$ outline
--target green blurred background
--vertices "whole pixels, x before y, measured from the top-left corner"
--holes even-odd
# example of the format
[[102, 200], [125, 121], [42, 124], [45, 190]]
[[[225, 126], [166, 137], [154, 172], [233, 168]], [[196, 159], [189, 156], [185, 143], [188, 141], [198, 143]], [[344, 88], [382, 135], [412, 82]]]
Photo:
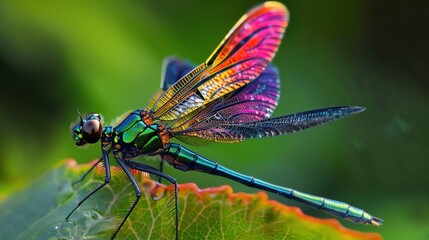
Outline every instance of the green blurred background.
[[[409, 1], [284, 1], [291, 13], [290, 24], [274, 62], [281, 71], [282, 94], [275, 116], [316, 108], [337, 105], [360, 105], [368, 108], [365, 112], [340, 121], [293, 135], [248, 141], [236, 144], [213, 144], [206, 147], [192, 147], [196, 152], [238, 171], [278, 184], [348, 202], [384, 219], [386, 224], [379, 228], [342, 222], [347, 227], [358, 230], [379, 232], [386, 239], [429, 239], [429, 161], [427, 115], [429, 100], [427, 78], [423, 67], [428, 65], [427, 26], [429, 22], [428, 4]], [[82, 112], [101, 112], [108, 122], [127, 110], [145, 107], [147, 101], [159, 86], [162, 59], [169, 55], [181, 56], [199, 64], [205, 60], [241, 15], [260, 1], [190, 1], [0, 1], [0, 123], [2, 127], [0, 141], [0, 186], [3, 197], [49, 169], [51, 165], [65, 158], [74, 158], [81, 164], [99, 157], [101, 151], [97, 145], [82, 150], [75, 147], [70, 135], [69, 124], [77, 118], [76, 107]], [[196, 182], [201, 188], [229, 184], [237, 191], [256, 192], [251, 189], [221, 178], [197, 173], [182, 173], [167, 166], [167, 171], [181, 183]], [[327, 218], [328, 215], [303, 207], [303, 211], [311, 215]], [[288, 205], [302, 205], [270, 196]]]

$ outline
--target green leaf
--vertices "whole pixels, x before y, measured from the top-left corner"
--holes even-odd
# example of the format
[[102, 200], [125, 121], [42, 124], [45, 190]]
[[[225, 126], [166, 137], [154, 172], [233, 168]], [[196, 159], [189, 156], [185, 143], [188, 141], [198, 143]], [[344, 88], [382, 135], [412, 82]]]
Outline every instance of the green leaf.
[[[0, 204], [0, 231], [3, 239], [110, 239], [135, 199], [135, 193], [128, 180], [121, 170], [112, 167], [112, 181], [82, 204], [71, 216], [68, 223], [65, 218], [81, 199], [103, 181], [104, 173], [102, 168], [98, 167], [83, 181], [73, 185], [72, 182], [77, 180], [89, 169], [90, 165], [77, 166], [75, 161], [69, 160], [60, 164], [25, 188], [2, 200]], [[229, 186], [224, 186], [199, 190], [195, 184], [179, 184], [179, 239], [350, 239], [382, 239], [378, 234], [357, 232], [342, 227], [337, 220], [324, 220], [304, 215], [297, 207], [289, 207], [269, 199], [265, 193], [261, 192], [256, 194], [234, 193]], [[148, 175], [138, 172], [132, 172], [143, 193], [138, 204], [117, 235], [117, 239], [174, 239], [174, 187], [161, 184], [151, 180]]]

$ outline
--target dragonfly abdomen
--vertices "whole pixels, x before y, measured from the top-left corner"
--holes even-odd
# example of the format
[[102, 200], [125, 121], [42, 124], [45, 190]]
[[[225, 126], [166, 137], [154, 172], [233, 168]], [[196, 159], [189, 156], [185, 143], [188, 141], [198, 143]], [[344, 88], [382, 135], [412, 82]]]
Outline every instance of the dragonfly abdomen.
[[262, 189], [258, 186], [261, 186], [268, 191], [278, 194], [285, 197], [305, 204], [311, 207], [335, 216], [341, 218], [357, 223], [365, 224], [378, 225], [380, 224], [377, 219], [359, 208], [355, 207], [343, 202], [330, 199], [305, 193], [295, 190], [288, 188], [277, 186], [257, 179], [254, 181], [257, 189]]
[[163, 159], [177, 169], [184, 171], [198, 171], [228, 178], [248, 186], [280, 195], [286, 198], [294, 200], [305, 204], [313, 208], [323, 211], [327, 213], [356, 223], [376, 225], [380, 225], [382, 220], [372, 216], [361, 209], [352, 206], [346, 203], [308, 194], [288, 188], [275, 185], [247, 175], [236, 172], [206, 158], [178, 144], [171, 143], [166, 151], [162, 153]]

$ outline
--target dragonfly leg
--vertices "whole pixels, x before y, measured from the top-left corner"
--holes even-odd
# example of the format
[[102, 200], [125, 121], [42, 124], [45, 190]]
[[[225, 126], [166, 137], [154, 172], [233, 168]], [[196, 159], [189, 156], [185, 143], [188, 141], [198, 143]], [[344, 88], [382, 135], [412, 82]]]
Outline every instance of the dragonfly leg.
[[178, 239], [178, 188], [177, 181], [172, 177], [166, 174], [156, 170], [146, 165], [136, 162], [130, 160], [125, 162], [127, 166], [133, 169], [134, 169], [152, 174], [164, 179], [165, 179], [174, 185], [175, 193], [175, 232], [176, 240]]
[[[72, 183], [72, 187], [73, 186], [78, 183], [82, 182], [89, 174], [90, 173], [91, 173], [94, 168], [103, 160], [103, 156], [100, 156], [100, 157], [96, 163], [92, 165], [90, 169], [78, 180]], [[109, 151], [107, 152], [110, 152], [110, 148]]]
[[[108, 156], [108, 151], [102, 149], [103, 155], [97, 163], [91, 167], [91, 168], [83, 177], [83, 179], [87, 176], [90, 171], [103, 159], [105, 164], [106, 171], [105, 172], [105, 181], [83, 198], [71, 212], [67, 215], [66, 220], [67, 222], [69, 218], [77, 209], [83, 203], [90, 197], [99, 190], [110, 182], [111, 178], [110, 171], [110, 164]], [[82, 180], [81, 178], [80, 182]]]
[[136, 198], [134, 202], [121, 223], [115, 232], [112, 236], [112, 239], [114, 239], [117, 234], [129, 216], [140, 199], [141, 197], [141, 193], [140, 189], [135, 180], [124, 161], [123, 160], [119, 158], [118, 154], [114, 154], [115, 156], [115, 158], [119, 165], [126, 174], [129, 179], [131, 182], [135, 191], [136, 197]]
[[[161, 159], [159, 167], [159, 172], [162, 173], [163, 173], [163, 162], [165, 162]], [[160, 176], [158, 176], [158, 182], [161, 183], [162, 183], [162, 177]]]
[[304, 193], [288, 188], [275, 185], [250, 176], [239, 173], [220, 165], [219, 164], [201, 156], [182, 146], [174, 143], [171, 143], [169, 147], [161, 156], [170, 164], [177, 169], [184, 171], [189, 171], [189, 170], [202, 172], [227, 178], [248, 186], [280, 195], [286, 198], [294, 200], [305, 204], [311, 207], [322, 211], [337, 217], [357, 223], [374, 225], [376, 226], [381, 225], [382, 219], [372, 216], [361, 209], [352, 206], [346, 203]]
[[87, 176], [87, 174], [88, 176], [90, 172], [91, 173], [94, 168], [103, 160], [103, 156], [101, 156], [96, 163], [92, 165], [90, 169], [78, 180], [72, 183], [72, 187], [73, 186], [78, 183], [82, 182]]

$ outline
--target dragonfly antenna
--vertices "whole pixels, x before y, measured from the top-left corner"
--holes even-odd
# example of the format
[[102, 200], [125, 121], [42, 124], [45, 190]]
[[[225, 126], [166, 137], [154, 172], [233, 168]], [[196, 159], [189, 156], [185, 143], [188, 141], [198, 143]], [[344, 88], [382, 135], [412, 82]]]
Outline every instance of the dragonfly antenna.
[[77, 106], [76, 109], [76, 110], [79, 116], [81, 124], [82, 123], [83, 123], [82, 115], [81, 114]]

